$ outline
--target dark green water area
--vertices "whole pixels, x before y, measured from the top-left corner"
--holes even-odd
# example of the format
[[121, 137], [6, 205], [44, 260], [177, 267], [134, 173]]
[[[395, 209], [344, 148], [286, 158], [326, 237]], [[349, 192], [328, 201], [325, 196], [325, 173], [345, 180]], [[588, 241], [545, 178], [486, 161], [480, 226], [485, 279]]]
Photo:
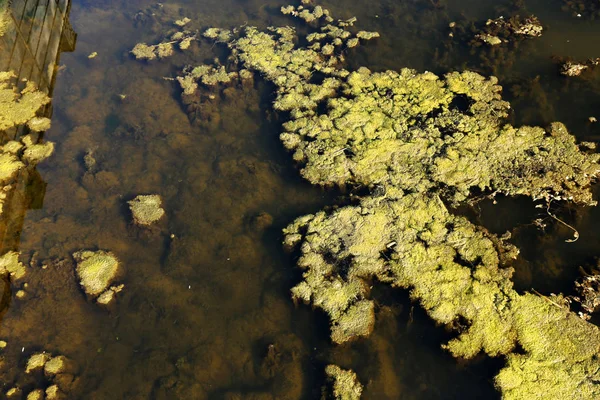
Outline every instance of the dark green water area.
[[[25, 214], [18, 249], [26, 260], [32, 259], [25, 299], [11, 299], [0, 319], [0, 338], [9, 344], [3, 352], [2, 393], [9, 389], [22, 373], [29, 355], [42, 350], [67, 356], [78, 364], [77, 386], [67, 396], [74, 399], [319, 399], [324, 379], [323, 367], [331, 363], [355, 370], [364, 388], [363, 399], [497, 399], [493, 381], [504, 360], [483, 356], [467, 361], [456, 360], [439, 346], [453, 335], [430, 320], [405, 291], [375, 286], [372, 293], [377, 304], [376, 325], [372, 336], [339, 347], [331, 343], [327, 316], [291, 300], [290, 290], [302, 277], [295, 265], [297, 255], [283, 251], [281, 230], [299, 216], [347, 201], [349, 192], [318, 188], [304, 181], [278, 138], [284, 117], [272, 111], [272, 86], [256, 78], [254, 86], [214, 92], [220, 99], [202, 119], [192, 118], [181, 99], [181, 89], [171, 80], [186, 66], [209, 62], [222, 51], [206, 41], [195, 41], [190, 49], [166, 59], [140, 63], [128, 53], [138, 42], [157, 43], [163, 39], [166, 21], [189, 17], [191, 28], [302, 25], [280, 14], [286, 0], [187, 0], [162, 2], [139, 0], [73, 0], [69, 22], [78, 36], [76, 50], [62, 55], [53, 93], [52, 127], [44, 136], [57, 145], [53, 156], [38, 166], [40, 201]], [[600, 67], [570, 79], [559, 75], [559, 60], [600, 58], [600, 20], [575, 15], [559, 0], [496, 1], [486, 0], [325, 0], [318, 2], [337, 18], [357, 17], [360, 29], [380, 32], [381, 37], [346, 53], [349, 70], [364, 66], [376, 71], [406, 67], [438, 74], [468, 69], [497, 77], [512, 108], [510, 123], [544, 125], [561, 120], [580, 141], [600, 142], [600, 123], [590, 122], [589, 117], [600, 117]], [[515, 264], [514, 283], [519, 292], [534, 289], [543, 294], [572, 292], [581, 266], [595, 265], [600, 251], [600, 208], [551, 203], [551, 212], [579, 231], [579, 241], [568, 243], [574, 232], [528, 200], [499, 198], [456, 210], [494, 233], [513, 232], [511, 241], [522, 251]], [[79, 249], [107, 249], [117, 255], [124, 269], [119, 282], [126, 286], [109, 308], [102, 308], [85, 298], [71, 264], [46, 261], [68, 259]], [[490, 17], [536, 14], [545, 28], [542, 36], [495, 48], [471, 45], [459, 37], [449, 38], [451, 21], [460, 27], [481, 26]], [[127, 202], [139, 194], [160, 194], [167, 216], [149, 230], [133, 226]], [[42, 376], [29, 376], [22, 391], [48, 385]], [[86, 153], [97, 161], [93, 169], [85, 166]]]

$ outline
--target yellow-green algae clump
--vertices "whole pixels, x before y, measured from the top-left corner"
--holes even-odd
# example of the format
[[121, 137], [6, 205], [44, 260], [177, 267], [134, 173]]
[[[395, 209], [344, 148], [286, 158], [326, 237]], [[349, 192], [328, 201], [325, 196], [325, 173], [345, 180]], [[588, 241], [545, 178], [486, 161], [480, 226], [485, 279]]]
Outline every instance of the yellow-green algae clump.
[[23, 89], [19, 91], [14, 83], [15, 77], [14, 73], [10, 72], [0, 72], [0, 132], [16, 126], [24, 124], [36, 117], [36, 114], [39, 109], [50, 102], [50, 98], [44, 93], [37, 90], [33, 82], [28, 81]]
[[26, 269], [24, 265], [19, 261], [19, 253], [14, 251], [9, 251], [0, 257], [0, 276], [8, 275], [14, 280], [18, 280], [24, 277], [26, 273]]
[[77, 263], [76, 271], [85, 293], [91, 296], [97, 296], [107, 289], [110, 284], [118, 274], [119, 266], [119, 261], [113, 253], [100, 250], [94, 251], [85, 250], [74, 253], [73, 256]]
[[[435, 321], [462, 329], [445, 347], [456, 357], [471, 358], [483, 351], [492, 356], [506, 355], [507, 363], [495, 380], [505, 399], [541, 398], [582, 399], [600, 398], [598, 382], [600, 333], [597, 327], [581, 319], [562, 305], [561, 300], [516, 292], [512, 287], [510, 262], [519, 251], [502, 239], [449, 212], [445, 204], [457, 205], [475, 201], [473, 194], [523, 196], [547, 201], [566, 200], [586, 205], [594, 204], [589, 187], [600, 175], [599, 155], [580, 147], [562, 124], [555, 123], [546, 128], [525, 126], [515, 127], [505, 122], [510, 106], [502, 98], [496, 77], [486, 78], [474, 72], [453, 72], [441, 77], [408, 69], [373, 73], [364, 67], [352, 72], [342, 68], [344, 47], [355, 47], [358, 39], [370, 39], [378, 35], [351, 31], [354, 19], [336, 22], [326, 17], [327, 24], [306, 37], [307, 46], [300, 46], [293, 27], [272, 27], [264, 31], [249, 27], [208, 35], [229, 46], [231, 64], [260, 74], [277, 87], [273, 108], [290, 114], [280, 138], [302, 168], [301, 174], [313, 184], [361, 187], [370, 192], [356, 204], [300, 218], [285, 230], [285, 245], [300, 249], [299, 266], [304, 269], [303, 281], [291, 290], [293, 297], [326, 311], [332, 323], [332, 341], [342, 343], [371, 333], [375, 317], [373, 301], [369, 298], [370, 283], [376, 279], [396, 287], [406, 288]], [[307, 5], [301, 8], [285, 7], [281, 11], [314, 24], [330, 14]]]
[[[358, 400], [361, 396], [363, 388], [357, 378], [356, 373], [350, 370], [345, 370], [335, 365], [328, 365], [325, 370], [328, 382], [331, 387], [330, 392], [334, 399], [339, 400]], [[325, 388], [322, 398], [327, 399], [329, 394], [327, 388]]]
[[159, 195], [140, 195], [128, 202], [128, 203], [134, 219], [135, 223], [139, 225], [151, 225], [157, 222], [164, 216], [165, 212], [161, 206], [163, 201]]

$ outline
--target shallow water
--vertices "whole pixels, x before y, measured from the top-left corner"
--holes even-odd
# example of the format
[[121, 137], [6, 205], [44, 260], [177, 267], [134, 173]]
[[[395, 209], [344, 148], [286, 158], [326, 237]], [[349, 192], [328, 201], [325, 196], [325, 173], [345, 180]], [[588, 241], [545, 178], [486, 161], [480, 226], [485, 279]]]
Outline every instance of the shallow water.
[[[491, 379], [503, 362], [484, 358], [458, 362], [438, 347], [451, 336], [441, 327], [436, 327], [403, 292], [378, 287], [374, 292], [379, 305], [376, 329], [370, 338], [346, 346], [333, 346], [329, 341], [328, 322], [323, 315], [292, 303], [288, 290], [300, 279], [293, 257], [281, 249], [281, 229], [296, 217], [343, 201], [337, 191], [318, 189], [303, 181], [278, 140], [280, 117], [270, 111], [270, 87], [260, 82], [240, 90], [226, 90], [203, 121], [190, 121], [175, 84], [162, 77], [172, 77], [185, 66], [214, 58], [216, 49], [204, 42], [167, 60], [144, 63], [132, 59], [127, 52], [138, 42], [157, 43], [171, 20], [191, 17], [190, 27], [290, 24], [277, 10], [285, 1], [225, 0], [165, 2], [161, 8], [151, 1], [74, 0], [69, 20], [78, 36], [75, 52], [61, 54], [61, 68], [54, 87], [52, 128], [44, 136], [57, 144], [56, 154], [37, 168], [40, 176], [32, 209], [26, 213], [18, 242], [25, 261], [34, 258], [27, 277], [26, 298], [12, 300], [0, 323], [0, 339], [8, 342], [0, 375], [4, 390], [18, 383], [25, 391], [50, 384], [41, 376], [23, 376], [27, 356], [41, 350], [68, 356], [79, 364], [78, 384], [69, 395], [73, 398], [98, 399], [244, 398], [319, 399], [323, 366], [331, 362], [354, 369], [365, 386], [364, 399], [497, 399]], [[337, 18], [359, 17], [359, 28], [380, 31], [382, 38], [347, 55], [352, 68], [363, 64], [375, 70], [408, 67], [440, 73], [466, 68], [497, 75], [514, 110], [510, 120], [516, 123], [546, 124], [554, 120], [563, 121], [580, 140], [600, 140], [600, 124], [589, 124], [589, 116], [600, 116], [600, 70], [580, 78], [562, 79], [551, 57], [600, 58], [600, 24], [563, 13], [560, 0], [526, 2], [526, 10], [537, 15], [547, 29], [542, 38], [525, 41], [505, 55], [483, 49], [471, 50], [464, 42], [447, 45], [450, 21], [483, 20], [516, 12], [512, 2], [391, 0], [356, 1], [321, 1]], [[495, 232], [514, 231], [513, 240], [522, 250], [514, 280], [521, 291], [535, 288], [543, 293], [571, 290], [579, 266], [594, 262], [600, 248], [599, 209], [581, 209], [556, 204], [554, 212], [577, 228], [582, 238], [575, 243], [564, 243], [573, 234], [522, 199], [505, 199], [463, 212]], [[121, 259], [125, 289], [108, 310], [86, 299], [77, 282], [71, 261], [62, 264], [46, 260], [70, 259], [72, 252], [85, 248], [111, 250]], [[133, 227], [126, 202], [139, 194], [161, 194], [168, 216], [150, 231]], [[544, 233], [531, 226], [531, 220], [544, 216], [549, 225]], [[95, 169], [87, 171], [83, 160], [87, 152], [97, 160]]]

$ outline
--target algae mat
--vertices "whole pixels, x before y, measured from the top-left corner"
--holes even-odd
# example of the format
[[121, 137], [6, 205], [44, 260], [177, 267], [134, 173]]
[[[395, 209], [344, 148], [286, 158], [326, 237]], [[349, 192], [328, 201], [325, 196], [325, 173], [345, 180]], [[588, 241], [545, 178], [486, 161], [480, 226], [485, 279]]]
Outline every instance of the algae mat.
[[[199, 83], [200, 98], [184, 98], [177, 77], [201, 64], [225, 66], [226, 73], [237, 71], [225, 46], [201, 37], [184, 50], [178, 46], [187, 36], [172, 38], [179, 32], [203, 32], [208, 28], [295, 26], [301, 36], [316, 29], [279, 12], [285, 2], [243, 1], [131, 2], [105, 1], [73, 1], [70, 20], [79, 37], [75, 53], [63, 55], [53, 97], [52, 127], [44, 138], [55, 143], [55, 154], [36, 168], [43, 183], [29, 187], [45, 194], [25, 215], [16, 248], [27, 270], [24, 279], [11, 281], [12, 293], [0, 325], [0, 340], [6, 341], [0, 378], [6, 390], [18, 386], [23, 394], [63, 384], [71, 398], [319, 398], [330, 373], [353, 369], [362, 385], [362, 398], [397, 398], [434, 399], [499, 397], [492, 379], [505, 364], [503, 358], [478, 358], [458, 362], [441, 346], [456, 335], [434, 324], [407, 292], [373, 281], [367, 298], [375, 304], [375, 322], [369, 337], [336, 347], [330, 340], [329, 318], [291, 301], [290, 290], [302, 281], [297, 255], [283, 252], [281, 230], [300, 215], [314, 214], [326, 221], [337, 213], [332, 209], [321, 215], [317, 212], [337, 204], [340, 213], [367, 193], [354, 184], [323, 190], [302, 179], [297, 166], [312, 165], [303, 176], [322, 184], [328, 170], [318, 167], [318, 141], [296, 158], [282, 147], [279, 136], [284, 129], [294, 134], [289, 111], [273, 112], [274, 87], [257, 73], [217, 87]], [[357, 31], [379, 32], [380, 37], [342, 52], [333, 50], [350, 72], [365, 66], [375, 72], [408, 67], [442, 76], [450, 71], [474, 70], [485, 76], [496, 75], [510, 106], [508, 121], [518, 128], [525, 123], [543, 127], [560, 120], [579, 141], [597, 142], [600, 128], [587, 120], [600, 108], [599, 78], [594, 71], [576, 80], [559, 79], [551, 55], [583, 60], [599, 56], [586, 43], [600, 34], [597, 21], [561, 10], [563, 2], [526, 2], [527, 10], [496, 2], [377, 1], [368, 3], [319, 2], [336, 20], [357, 17]], [[522, 251], [513, 265], [516, 293], [534, 288], [544, 294], [570, 291], [579, 266], [593, 262], [599, 250], [598, 209], [553, 201], [550, 211], [578, 229], [580, 240], [565, 244], [573, 232], [524, 199], [498, 198], [471, 208], [451, 208], [455, 230], [475, 224], [489, 229], [484, 235], [514, 233], [505, 245], [514, 244]], [[497, 49], [474, 48], [463, 41], [448, 42], [451, 21], [462, 27], [512, 13], [536, 14], [547, 29], [541, 37]], [[111, 285], [125, 285], [108, 307], [84, 295], [71, 254], [83, 250], [106, 251], [118, 257], [120, 269]], [[134, 225], [128, 202], [140, 195], [160, 195], [165, 216], [148, 228]], [[50, 361], [62, 355], [75, 365], [68, 373], [46, 374], [44, 367], [25, 373], [29, 358], [45, 350]], [[129, 52], [139, 43], [153, 44], [174, 40], [172, 57], [138, 62]], [[399, 242], [398, 236], [365, 228], [358, 238], [344, 232], [341, 240], [375, 246]], [[361, 208], [373, 211], [372, 226], [380, 218], [398, 217], [366, 202]], [[381, 180], [368, 191], [391, 197], [389, 185]], [[541, 217], [547, 226], [544, 232], [530, 224]], [[442, 220], [436, 199], [428, 210]], [[478, 261], [465, 253], [458, 264]], [[465, 190], [450, 191], [458, 203]], [[505, 384], [514, 384], [514, 376], [503, 375]], [[516, 185], [505, 179], [508, 194]], [[421, 176], [400, 171], [397, 177]], [[355, 147], [354, 158], [367, 150]], [[430, 244], [444, 235], [425, 238]], [[452, 104], [463, 107], [461, 96]], [[488, 254], [481, 259], [493, 266]]]

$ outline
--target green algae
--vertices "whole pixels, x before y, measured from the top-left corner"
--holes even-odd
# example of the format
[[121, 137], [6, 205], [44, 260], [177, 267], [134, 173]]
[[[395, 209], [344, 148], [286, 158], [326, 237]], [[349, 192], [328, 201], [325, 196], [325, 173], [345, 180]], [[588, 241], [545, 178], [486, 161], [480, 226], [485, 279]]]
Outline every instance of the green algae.
[[19, 91], [14, 83], [15, 77], [14, 73], [10, 72], [0, 72], [0, 131], [4, 131], [19, 125], [22, 125], [35, 118], [37, 113], [40, 108], [49, 103], [51, 99], [45, 94], [37, 90], [33, 82], [27, 82], [24, 88]]
[[[354, 205], [302, 217], [285, 229], [284, 245], [300, 249], [298, 264], [304, 271], [303, 281], [291, 290], [293, 298], [322, 309], [329, 315], [333, 342], [343, 343], [371, 333], [376, 313], [368, 292], [374, 279], [409, 291], [435, 321], [453, 328], [459, 335], [444, 346], [454, 357], [471, 358], [480, 353], [507, 357], [507, 364], [495, 382], [506, 398], [540, 397], [548, 383], [559, 398], [594, 398], [600, 335], [598, 329], [547, 297], [517, 293], [512, 287], [510, 262], [517, 256], [517, 249], [498, 237], [449, 212], [445, 202], [454, 206], [477, 201], [476, 194], [492, 197], [500, 193], [510, 196], [521, 195], [546, 202], [566, 200], [585, 205], [595, 205], [589, 186], [600, 176], [600, 156], [577, 144], [564, 125], [555, 122], [546, 128], [529, 126], [515, 127], [505, 122], [511, 106], [503, 100], [497, 78], [486, 78], [471, 71], [449, 73], [442, 77], [409, 69], [373, 73], [365, 67], [352, 72], [343, 68], [344, 54], [338, 51], [378, 35], [345, 29], [354, 25], [354, 21], [330, 22], [307, 36], [308, 46], [298, 45], [296, 30], [290, 27], [272, 27], [263, 32], [251, 26], [229, 31], [222, 37], [219, 29], [203, 36], [225, 43], [231, 51], [230, 62], [239, 68], [256, 72], [276, 86], [273, 108], [289, 115], [280, 139], [301, 167], [301, 174], [314, 185], [367, 188], [371, 192]], [[319, 19], [316, 7], [282, 7], [282, 12], [315, 24]], [[542, 32], [536, 20], [515, 35], [537, 36]], [[197, 89], [196, 81], [188, 79], [185, 87]], [[542, 366], [539, 376], [531, 373]], [[520, 345], [523, 355], [514, 351]], [[217, 67], [199, 66], [203, 70]]]
[[0, 276], [5, 275], [9, 275], [14, 280], [19, 280], [23, 278], [26, 273], [26, 269], [24, 265], [19, 261], [19, 253], [14, 251], [10, 251], [0, 256]]
[[136, 224], [141, 225], [148, 226], [153, 224], [160, 220], [164, 216], [165, 212], [161, 206], [163, 201], [159, 195], [140, 195], [128, 202], [131, 211]]
[[25, 372], [30, 373], [36, 370], [43, 369], [45, 365], [51, 358], [49, 354], [43, 353], [36, 353], [28, 359]]
[[[345, 370], [335, 365], [328, 365], [325, 369], [325, 371], [328, 381], [331, 386], [331, 394], [334, 399], [339, 400], [356, 400], [360, 399], [363, 389], [354, 372], [350, 370]], [[329, 398], [326, 388], [322, 398], [325, 399]]]
[[2, 152], [0, 155], [0, 182], [5, 183], [13, 179], [17, 174], [20, 169], [24, 167], [24, 164], [13, 154], [6, 152]]
[[[130, 52], [136, 59], [150, 61], [157, 59], [162, 59], [170, 57], [175, 53], [175, 44], [181, 50], [185, 50], [189, 49], [193, 40], [196, 40], [197, 33], [187, 30], [178, 30], [159, 43], [152, 45], [143, 42], [141, 43], [137, 43]], [[187, 17], [180, 20], [176, 20], [174, 23], [178, 28], [182, 29], [191, 20]]]
[[81, 285], [86, 293], [91, 296], [96, 296], [105, 291], [118, 274], [119, 268], [119, 261], [112, 253], [103, 251], [90, 251], [86, 250], [74, 253], [73, 256], [77, 263], [76, 271]]

